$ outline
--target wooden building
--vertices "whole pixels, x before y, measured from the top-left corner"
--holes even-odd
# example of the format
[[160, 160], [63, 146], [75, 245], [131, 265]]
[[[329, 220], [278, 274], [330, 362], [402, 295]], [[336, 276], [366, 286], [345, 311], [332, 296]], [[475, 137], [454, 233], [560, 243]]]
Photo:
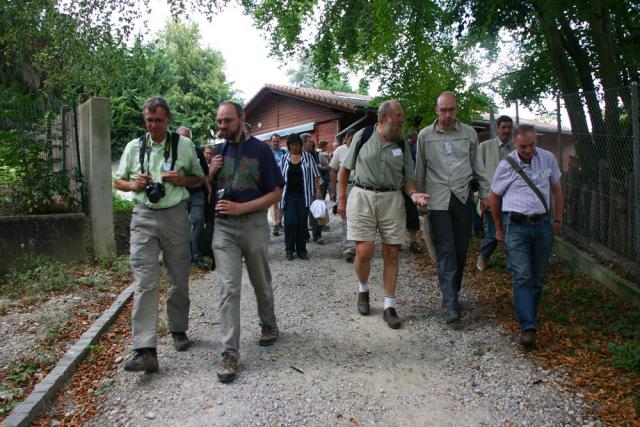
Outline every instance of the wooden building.
[[371, 104], [372, 98], [365, 95], [283, 85], [267, 84], [245, 105], [245, 121], [251, 124], [253, 136], [263, 141], [267, 141], [275, 132], [284, 138], [292, 133], [310, 133], [316, 142], [322, 140], [328, 140], [331, 152], [336, 135], [347, 130], [352, 127], [357, 130], [363, 127], [375, 124], [377, 120], [377, 106]]

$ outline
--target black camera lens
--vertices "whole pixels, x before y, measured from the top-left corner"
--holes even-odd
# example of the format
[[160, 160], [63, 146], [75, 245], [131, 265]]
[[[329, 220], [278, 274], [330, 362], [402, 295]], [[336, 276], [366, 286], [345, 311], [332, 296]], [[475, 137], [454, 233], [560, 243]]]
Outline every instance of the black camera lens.
[[159, 202], [161, 198], [165, 196], [165, 186], [161, 183], [153, 183], [146, 186], [146, 193], [148, 198], [151, 203], [155, 203]]

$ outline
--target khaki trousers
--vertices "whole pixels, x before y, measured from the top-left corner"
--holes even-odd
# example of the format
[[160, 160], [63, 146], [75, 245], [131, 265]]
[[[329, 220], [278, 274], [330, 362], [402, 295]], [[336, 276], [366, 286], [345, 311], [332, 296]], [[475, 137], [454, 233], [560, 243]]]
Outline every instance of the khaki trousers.
[[133, 349], [157, 347], [158, 312], [160, 279], [160, 265], [158, 261], [161, 250], [168, 277], [167, 304], [168, 329], [172, 332], [185, 332], [188, 328], [188, 318], [190, 303], [188, 292], [188, 284], [191, 254], [190, 249], [190, 233], [186, 203], [182, 202], [171, 208], [159, 210], [153, 210], [141, 205], [136, 206], [133, 210], [130, 229], [130, 263], [134, 276], [134, 300], [132, 314]]
[[240, 329], [240, 304], [242, 277], [242, 261], [244, 257], [250, 282], [253, 288], [256, 298], [259, 318], [261, 326], [277, 326], [274, 305], [272, 286], [272, 278], [268, 262], [269, 227], [266, 210], [239, 216], [231, 216], [227, 218], [216, 218], [215, 222], [213, 244], [214, 257], [216, 262], [216, 272], [219, 276], [221, 281], [220, 297], [221, 323], [221, 339], [223, 346], [223, 353], [227, 353], [234, 357], [239, 359]]

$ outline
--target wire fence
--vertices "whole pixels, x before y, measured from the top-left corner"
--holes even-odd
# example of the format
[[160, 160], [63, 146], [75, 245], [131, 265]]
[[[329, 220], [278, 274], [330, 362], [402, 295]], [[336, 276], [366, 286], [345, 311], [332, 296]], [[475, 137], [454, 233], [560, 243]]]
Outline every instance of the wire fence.
[[82, 178], [80, 173], [75, 116], [73, 108], [60, 102], [50, 101], [38, 103], [0, 103], [0, 215], [9, 215], [78, 212], [82, 210]]
[[[555, 153], [562, 169], [565, 200], [564, 234], [590, 249], [599, 257], [617, 264], [636, 280], [640, 280], [640, 159], [638, 117], [638, 98], [637, 85], [599, 92], [560, 95], [557, 104], [557, 124]], [[562, 117], [569, 122], [562, 124]]]

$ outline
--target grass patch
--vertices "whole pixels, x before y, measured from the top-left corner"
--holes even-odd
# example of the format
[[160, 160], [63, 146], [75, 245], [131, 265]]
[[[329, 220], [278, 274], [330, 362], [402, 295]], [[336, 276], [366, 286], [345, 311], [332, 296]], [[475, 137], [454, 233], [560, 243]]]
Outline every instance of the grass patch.
[[67, 266], [59, 262], [49, 260], [45, 258], [39, 257], [34, 262], [34, 267], [27, 269], [20, 269], [12, 268], [0, 282], [0, 296], [5, 297], [31, 296], [35, 294], [62, 291], [69, 289], [74, 284], [69, 274]]
[[610, 343], [606, 346], [613, 356], [611, 364], [617, 368], [627, 372], [640, 372], [640, 342], [626, 342], [622, 344]]

